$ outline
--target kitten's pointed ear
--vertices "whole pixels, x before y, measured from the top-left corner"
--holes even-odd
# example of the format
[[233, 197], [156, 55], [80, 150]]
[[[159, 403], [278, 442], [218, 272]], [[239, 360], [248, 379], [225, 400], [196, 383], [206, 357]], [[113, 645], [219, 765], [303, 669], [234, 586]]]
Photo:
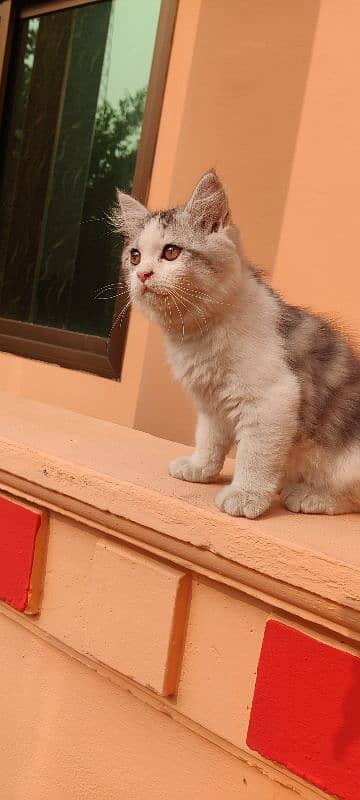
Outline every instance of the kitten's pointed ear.
[[211, 170], [204, 174], [196, 186], [186, 206], [195, 222], [196, 222], [209, 231], [214, 231], [229, 224], [230, 220], [230, 214], [227, 197], [223, 185], [215, 172]]
[[130, 237], [134, 235], [142, 228], [149, 213], [145, 206], [144, 206], [133, 197], [119, 190], [116, 193], [117, 201], [112, 213], [112, 223], [115, 230], [125, 236]]

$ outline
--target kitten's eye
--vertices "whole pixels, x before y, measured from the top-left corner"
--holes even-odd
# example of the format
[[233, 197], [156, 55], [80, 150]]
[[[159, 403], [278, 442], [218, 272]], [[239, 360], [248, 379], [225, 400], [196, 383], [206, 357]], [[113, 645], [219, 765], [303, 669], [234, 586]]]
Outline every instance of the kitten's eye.
[[162, 258], [163, 258], [169, 261], [174, 261], [178, 257], [181, 252], [182, 248], [176, 245], [172, 244], [169, 244], [164, 247], [162, 254]]
[[132, 265], [136, 266], [140, 263], [141, 259], [141, 254], [139, 250], [133, 247], [130, 251], [130, 260]]

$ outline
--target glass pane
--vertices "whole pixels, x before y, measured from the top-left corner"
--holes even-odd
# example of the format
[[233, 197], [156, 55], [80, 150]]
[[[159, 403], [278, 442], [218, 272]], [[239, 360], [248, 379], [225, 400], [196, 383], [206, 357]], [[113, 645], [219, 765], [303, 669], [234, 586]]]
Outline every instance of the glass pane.
[[106, 213], [113, 202], [115, 185], [131, 191], [160, 5], [160, 0], [103, 0], [98, 2], [19, 21], [17, 29], [5, 113], [6, 123], [1, 145], [0, 216], [0, 316], [71, 330], [107, 336], [111, 327], [115, 300], [102, 303], [94, 301], [96, 290], [105, 284], [117, 281], [119, 258], [106, 221]]

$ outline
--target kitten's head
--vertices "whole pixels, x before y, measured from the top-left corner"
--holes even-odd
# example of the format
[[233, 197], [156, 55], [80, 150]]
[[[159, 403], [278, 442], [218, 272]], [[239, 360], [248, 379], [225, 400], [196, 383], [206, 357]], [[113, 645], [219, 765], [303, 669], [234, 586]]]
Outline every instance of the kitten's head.
[[178, 208], [152, 213], [132, 197], [119, 191], [113, 215], [113, 227], [123, 235], [125, 242], [122, 255], [123, 273], [127, 282], [131, 299], [144, 313], [160, 322], [171, 334], [185, 325], [185, 333], [201, 332], [209, 321], [223, 314], [230, 298], [240, 283], [241, 267], [237, 230], [231, 222], [226, 193], [217, 175], [211, 170], [201, 178], [186, 205]]

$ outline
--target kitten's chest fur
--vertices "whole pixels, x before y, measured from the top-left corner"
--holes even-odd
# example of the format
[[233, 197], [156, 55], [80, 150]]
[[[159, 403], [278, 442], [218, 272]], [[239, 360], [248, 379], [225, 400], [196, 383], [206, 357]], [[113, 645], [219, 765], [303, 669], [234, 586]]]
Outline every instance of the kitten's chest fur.
[[204, 410], [214, 412], [230, 419], [236, 410], [237, 416], [240, 411], [243, 399], [249, 394], [249, 385], [245, 378], [247, 357], [246, 348], [236, 348], [227, 333], [220, 328], [201, 340], [168, 344], [168, 354], [174, 376], [194, 398], [197, 404]]
[[219, 388], [225, 382], [229, 367], [229, 355], [225, 351], [225, 347], [221, 347], [217, 336], [214, 336], [212, 341], [200, 342], [184, 342], [178, 345], [172, 345], [168, 348], [170, 361], [175, 376], [186, 389], [197, 396], [206, 398], [209, 393], [216, 395]]
[[266, 397], [270, 387], [279, 382], [289, 381], [289, 390], [297, 392], [296, 382], [286, 361], [284, 350], [277, 328], [277, 307], [274, 299], [265, 292], [256, 292], [244, 306], [242, 314], [234, 312], [212, 328], [205, 336], [182, 340], [174, 338], [167, 341], [167, 351], [173, 374], [193, 397], [198, 407], [213, 414], [220, 415], [223, 420], [227, 419], [233, 425], [237, 425], [244, 412], [244, 406], [252, 406]]

